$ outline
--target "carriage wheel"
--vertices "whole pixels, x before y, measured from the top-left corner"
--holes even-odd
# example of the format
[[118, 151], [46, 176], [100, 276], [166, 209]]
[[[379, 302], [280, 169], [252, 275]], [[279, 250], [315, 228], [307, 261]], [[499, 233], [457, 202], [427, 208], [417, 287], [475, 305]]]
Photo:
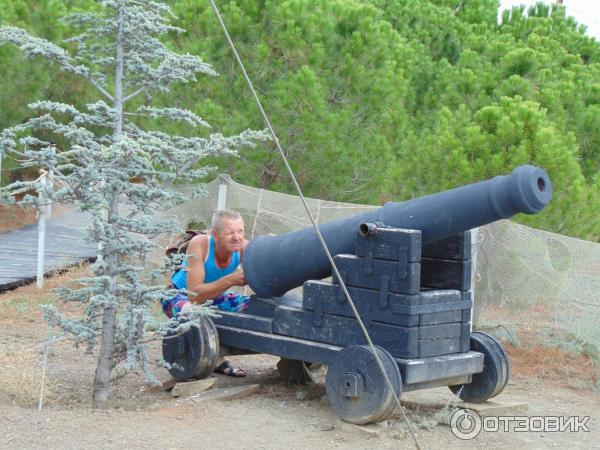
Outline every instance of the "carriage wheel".
[[374, 346], [383, 365], [388, 378], [392, 385], [391, 389], [380, 369], [373, 351], [369, 346], [351, 346], [343, 349], [337, 354], [333, 362], [328, 367], [325, 386], [328, 399], [334, 412], [345, 421], [356, 424], [363, 424], [385, 420], [392, 414], [396, 405], [394, 395], [400, 397], [402, 389], [402, 381], [398, 366], [394, 358], [382, 347]]
[[510, 371], [510, 365], [508, 357], [502, 346], [497, 339], [486, 333], [480, 332], [473, 332], [471, 335], [471, 350], [484, 353], [484, 367], [481, 373], [473, 374], [471, 383], [462, 385], [450, 386], [449, 388], [465, 402], [481, 403], [498, 395], [504, 388], [508, 382]]
[[216, 327], [210, 318], [202, 316], [199, 320], [199, 326], [194, 324], [186, 331], [180, 334], [171, 331], [163, 340], [162, 347], [163, 359], [170, 364], [169, 373], [177, 380], [205, 378], [213, 373], [219, 354], [219, 341]]
[[503, 346], [500, 342], [496, 337], [489, 334], [486, 334], [491, 343], [497, 348], [501, 357], [501, 361], [504, 365], [505, 373], [504, 381], [500, 389], [495, 395], [498, 395], [507, 385], [510, 378], [511, 368], [510, 364], [510, 360]]

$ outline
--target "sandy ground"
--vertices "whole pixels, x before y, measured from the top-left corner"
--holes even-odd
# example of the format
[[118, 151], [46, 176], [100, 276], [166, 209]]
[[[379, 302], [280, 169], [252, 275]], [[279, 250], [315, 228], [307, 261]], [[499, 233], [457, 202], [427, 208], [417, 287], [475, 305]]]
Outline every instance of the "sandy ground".
[[[325, 395], [324, 380], [326, 368], [322, 367], [315, 372], [316, 384], [309, 386], [289, 386], [280, 379], [276, 370], [277, 357], [266, 355], [239, 356], [230, 358], [249, 372], [248, 378], [240, 379], [218, 376], [217, 388], [238, 384], [261, 384], [259, 392], [243, 399], [197, 403], [191, 398], [174, 398], [167, 392], [151, 392], [144, 388], [142, 376], [129, 375], [116, 381], [111, 394], [111, 409], [96, 412], [90, 408], [92, 382], [97, 358], [65, 340], [53, 344], [48, 354], [47, 375], [51, 395], [46, 395], [42, 411], [37, 410], [43, 357], [39, 344], [50, 332], [41, 318], [38, 303], [55, 302], [48, 291], [63, 281], [86, 274], [84, 268], [47, 280], [47, 289], [39, 291], [33, 286], [26, 286], [0, 295], [0, 449], [40, 448], [59, 449], [149, 448], [164, 449], [204, 448], [230, 449], [333, 448], [355, 449], [416, 448], [408, 427], [398, 411], [387, 421], [377, 425], [362, 427], [344, 423], [330, 409]], [[589, 358], [568, 354], [563, 351], [536, 347], [515, 348], [508, 346], [514, 374], [506, 388], [495, 400], [502, 402], [527, 402], [529, 416], [589, 416], [589, 432], [482, 432], [471, 441], [458, 440], [441, 418], [445, 411], [411, 406], [405, 410], [421, 448], [600, 448], [600, 396], [598, 392], [597, 367]], [[436, 400], [451, 407], [458, 399], [445, 387], [403, 394], [403, 398], [423, 404]], [[166, 370], [157, 366], [155, 372], [162, 381], [170, 378]], [[154, 356], [160, 355], [160, 340], [151, 344]]]
[[[92, 411], [78, 401], [81, 391], [86, 391], [92, 375], [92, 358], [77, 361], [78, 372], [65, 365], [65, 354], [52, 357], [53, 374], [68, 368], [71, 375], [59, 402], [40, 411], [4, 404], [0, 405], [0, 448], [8, 448], [255, 448], [415, 448], [414, 444], [401, 417], [397, 414], [389, 421], [377, 426], [360, 427], [341, 422], [328, 407], [321, 384], [311, 387], [288, 387], [281, 383], [273, 370], [276, 359], [266, 356], [243, 357], [241, 364], [250, 369], [252, 375], [242, 382], [259, 382], [262, 386], [259, 393], [243, 399], [196, 404], [189, 398], [172, 399], [167, 393], [144, 394], [133, 380], [122, 380], [115, 396], [131, 393], [129, 398], [123, 400], [124, 406], [106, 411]], [[427, 424], [435, 415], [410, 409], [406, 412], [416, 429], [416, 436], [422, 448], [517, 448], [597, 448], [600, 435], [597, 413], [600, 409], [600, 400], [596, 394], [548, 384], [519, 381], [510, 383], [505, 392], [498, 397], [499, 401], [524, 401], [530, 403], [529, 415], [591, 416], [588, 433], [524, 433], [510, 432], [482, 433], [472, 441], [462, 441], [453, 436], [448, 425]], [[453, 399], [446, 388], [419, 392], [410, 398], [430, 399], [435, 396]], [[218, 384], [222, 386], [231, 380], [220, 378]], [[85, 384], [77, 386], [75, 377]], [[73, 403], [65, 402], [71, 394]]]

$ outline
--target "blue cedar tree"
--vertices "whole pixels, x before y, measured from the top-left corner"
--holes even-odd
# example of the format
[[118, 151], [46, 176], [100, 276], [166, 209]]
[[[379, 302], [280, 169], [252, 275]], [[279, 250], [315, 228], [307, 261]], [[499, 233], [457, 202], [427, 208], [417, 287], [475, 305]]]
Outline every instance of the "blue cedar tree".
[[40, 207], [43, 198], [53, 202], [77, 202], [79, 208], [89, 212], [92, 219], [88, 230], [90, 239], [100, 243], [100, 258], [92, 267], [93, 277], [78, 280], [83, 287], [62, 287], [57, 292], [64, 300], [80, 302], [85, 306], [85, 316], [76, 318], [67, 317], [51, 306], [45, 307], [45, 316], [50, 323], [59, 326], [78, 343], [85, 343], [90, 350], [100, 342], [100, 354], [95, 376], [93, 393], [95, 406], [105, 406], [108, 399], [111, 375], [142, 369], [148, 378], [155, 380], [150, 369], [145, 324], [149, 317], [148, 306], [168, 293], [161, 283], [143, 273], [149, 253], [157, 247], [149, 240], [149, 236], [180, 229], [179, 225], [162, 212], [183, 199], [181, 195], [170, 189], [175, 180], [195, 180], [206, 175], [210, 168], [196, 164], [207, 156], [236, 155], [238, 148], [266, 139], [265, 133], [248, 130], [228, 138], [216, 132], [197, 138], [194, 132], [174, 136], [160, 130], [148, 130], [142, 125], [166, 120], [183, 123], [189, 128], [210, 126], [194, 112], [174, 107], [155, 107], [148, 104], [151, 92], [167, 92], [174, 83], [194, 84], [197, 74], [212, 76], [217, 75], [213, 68], [196, 56], [176, 53], [159, 39], [167, 33], [179, 33], [183, 30], [170, 24], [173, 15], [169, 7], [161, 2], [141, 0], [99, 0], [93, 9], [69, 15], [62, 22], [67, 29], [75, 29], [79, 33], [66, 40], [67, 49], [12, 26], [0, 26], [0, 44], [14, 44], [29, 58], [43, 58], [59, 66], [62, 71], [80, 77], [99, 94], [99, 98], [78, 107], [51, 100], [42, 100], [29, 105], [31, 116], [21, 124], [5, 129], [0, 135], [0, 150], [18, 159], [23, 167], [45, 168], [55, 174], [57, 189], [52, 189], [35, 181], [15, 182], [2, 189], [3, 198], [8, 201], [15, 193], [26, 193], [34, 189], [42, 192], [40, 198], [26, 194], [20, 204]]

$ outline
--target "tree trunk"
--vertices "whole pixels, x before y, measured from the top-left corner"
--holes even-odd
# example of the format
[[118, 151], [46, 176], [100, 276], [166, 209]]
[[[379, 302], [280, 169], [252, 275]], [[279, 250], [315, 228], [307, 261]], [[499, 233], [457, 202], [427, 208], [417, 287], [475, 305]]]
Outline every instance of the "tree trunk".
[[[112, 304], [104, 308], [100, 352], [98, 363], [96, 370], [93, 389], [93, 408], [106, 408], [110, 389], [110, 378], [112, 370], [115, 365], [115, 360], [117, 313], [117, 309], [118, 305], [116, 299]], [[114, 277], [114, 269], [117, 264], [117, 258], [115, 242], [107, 242], [107, 265], [106, 272], [109, 276]], [[114, 189], [109, 207], [107, 220], [110, 225], [114, 214], [118, 212], [118, 192]]]
[[104, 309], [102, 333], [100, 353], [96, 369], [93, 390], [93, 408], [98, 408], [103, 409], [107, 407], [107, 402], [109, 397], [110, 381], [110, 377], [114, 363], [115, 338], [116, 330], [116, 318], [117, 308], [115, 304], [114, 306], [109, 306]]
[[[110, 376], [115, 363], [115, 357], [117, 313], [117, 306], [116, 302], [104, 308], [100, 354], [96, 370], [93, 389], [93, 408], [106, 408], [110, 391]], [[117, 16], [117, 29], [116, 50], [114, 107], [116, 115], [114, 125], [113, 142], [118, 143], [122, 136], [123, 112], [123, 73], [124, 65], [123, 4], [118, 5]], [[107, 274], [112, 275], [117, 263], [116, 242], [108, 242], [106, 254], [107, 266]], [[112, 222], [112, 216], [118, 212], [118, 199], [119, 193], [113, 188], [107, 216], [108, 226], [116, 226]]]

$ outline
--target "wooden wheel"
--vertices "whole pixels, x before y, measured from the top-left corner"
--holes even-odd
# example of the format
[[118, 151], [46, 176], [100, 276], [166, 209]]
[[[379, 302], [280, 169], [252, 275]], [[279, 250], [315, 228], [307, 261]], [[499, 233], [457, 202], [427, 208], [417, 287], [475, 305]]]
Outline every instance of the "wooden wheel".
[[402, 382], [400, 372], [395, 359], [383, 348], [375, 346], [376, 351], [383, 365], [388, 378], [392, 385], [392, 389], [388, 384], [377, 362], [374, 351], [369, 346], [353, 346], [345, 348], [339, 352], [333, 362], [328, 368], [325, 385], [328, 399], [334, 412], [345, 421], [356, 424], [363, 424], [385, 420], [391, 415], [396, 405], [394, 395], [401, 396]]
[[480, 332], [473, 332], [471, 335], [471, 350], [484, 353], [484, 367], [482, 372], [473, 375], [471, 383], [462, 385], [450, 386], [449, 388], [464, 401], [476, 403], [481, 403], [498, 395], [504, 388], [508, 382], [510, 371], [510, 365], [508, 357], [498, 340], [486, 333]]
[[506, 352], [499, 340], [495, 337], [489, 334], [481, 332], [480, 334], [482, 338], [486, 340], [490, 348], [494, 350], [501, 364], [501, 378], [500, 382], [497, 386], [492, 397], [494, 397], [501, 393], [506, 386], [510, 377], [510, 361]]
[[213, 373], [219, 354], [219, 341], [216, 327], [209, 317], [200, 317], [198, 325], [192, 324], [188, 330], [180, 334], [174, 332], [168, 333], [163, 340], [162, 347], [163, 359], [170, 364], [169, 373], [178, 381], [194, 378], [206, 378]]

